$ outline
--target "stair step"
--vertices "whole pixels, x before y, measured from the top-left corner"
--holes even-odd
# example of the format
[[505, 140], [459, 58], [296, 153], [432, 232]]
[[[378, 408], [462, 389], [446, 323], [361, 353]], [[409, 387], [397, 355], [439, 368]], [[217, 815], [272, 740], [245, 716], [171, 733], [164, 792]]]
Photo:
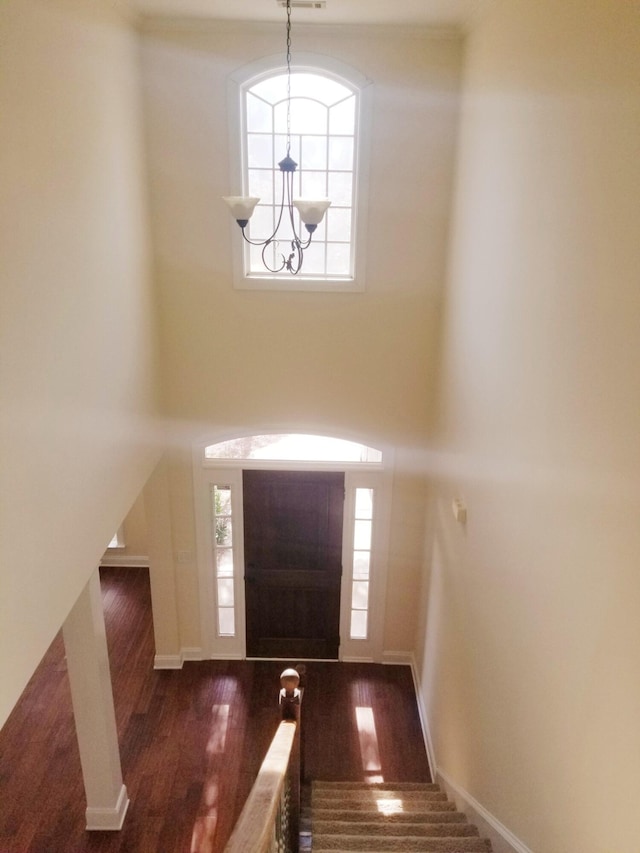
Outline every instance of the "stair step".
[[378, 821], [366, 822], [314, 820], [312, 826], [313, 838], [332, 834], [346, 836], [375, 835], [379, 837], [417, 836], [424, 837], [479, 837], [478, 827], [465, 822], [453, 823], [406, 823]]
[[319, 809], [332, 810], [374, 811], [380, 814], [396, 812], [437, 811], [455, 810], [455, 804], [443, 798], [435, 800], [420, 798], [409, 798], [390, 796], [380, 797], [378, 798], [369, 796], [361, 799], [351, 798], [329, 799], [323, 797], [313, 798], [313, 814]]
[[447, 801], [447, 795], [441, 791], [410, 789], [405, 790], [388, 788], [382, 789], [352, 789], [348, 790], [332, 789], [313, 789], [312, 796], [312, 804], [315, 804], [318, 800], [336, 802], [366, 801], [372, 802], [389, 799], [401, 799], [405, 801]]
[[433, 838], [406, 836], [399, 838], [382, 837], [378, 835], [368, 836], [328, 835], [316, 835], [314, 832], [312, 849], [314, 853], [347, 853], [347, 851], [359, 851], [359, 853], [387, 853], [387, 851], [400, 851], [400, 853], [453, 853], [490, 853], [491, 849], [490, 843], [486, 840], [478, 837], [470, 838], [455, 838], [451, 837]]
[[342, 821], [349, 821], [355, 823], [368, 822], [395, 823], [466, 823], [467, 818], [462, 812], [456, 811], [453, 803], [440, 803], [442, 810], [412, 810], [385, 814], [377, 810], [362, 810], [356, 811], [349, 809], [314, 809], [312, 821], [325, 821], [329, 820]]
[[466, 817], [435, 783], [387, 783], [322, 782], [314, 781], [311, 786], [311, 837], [313, 853], [397, 853], [491, 853], [490, 841], [480, 837], [476, 826], [469, 824]]
[[373, 783], [334, 781], [321, 781], [315, 780], [312, 782], [313, 790], [327, 790], [334, 789], [339, 791], [360, 790], [389, 790], [404, 791], [419, 790], [441, 792], [440, 786], [435, 783], [411, 782], [381, 782]]

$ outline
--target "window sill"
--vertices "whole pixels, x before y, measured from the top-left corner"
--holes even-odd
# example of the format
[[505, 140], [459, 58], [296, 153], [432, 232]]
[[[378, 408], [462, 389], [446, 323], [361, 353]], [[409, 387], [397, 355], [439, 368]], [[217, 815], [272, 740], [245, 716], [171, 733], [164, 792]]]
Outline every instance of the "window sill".
[[363, 278], [344, 278], [326, 279], [290, 275], [286, 277], [278, 276], [245, 276], [234, 279], [234, 288], [240, 290], [294, 291], [307, 292], [363, 292], [365, 288]]

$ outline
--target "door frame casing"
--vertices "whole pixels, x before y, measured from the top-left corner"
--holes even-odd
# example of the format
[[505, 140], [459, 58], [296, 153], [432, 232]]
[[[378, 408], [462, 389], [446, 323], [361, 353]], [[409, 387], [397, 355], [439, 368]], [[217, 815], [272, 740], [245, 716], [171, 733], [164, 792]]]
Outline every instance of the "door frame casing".
[[[341, 583], [339, 661], [382, 662], [391, 514], [391, 492], [393, 477], [393, 451], [389, 448], [381, 448], [383, 463], [276, 462], [267, 460], [205, 459], [204, 448], [212, 444], [238, 437], [242, 434], [237, 432], [232, 435], [210, 436], [192, 445], [196, 548], [199, 584], [200, 626], [203, 658], [216, 659], [246, 659], [246, 635], [244, 569], [244, 539], [242, 469], [320, 471], [342, 471], [345, 475], [345, 494], [342, 553], [343, 569]], [[234, 567], [235, 637], [219, 636], [217, 630], [215, 571], [215, 557], [212, 544], [210, 506], [210, 486], [228, 484], [232, 489], [232, 534]], [[374, 506], [368, 636], [366, 640], [350, 640], [354, 497], [356, 488], [372, 488], [374, 492]], [[246, 435], [264, 433], [255, 431]]]

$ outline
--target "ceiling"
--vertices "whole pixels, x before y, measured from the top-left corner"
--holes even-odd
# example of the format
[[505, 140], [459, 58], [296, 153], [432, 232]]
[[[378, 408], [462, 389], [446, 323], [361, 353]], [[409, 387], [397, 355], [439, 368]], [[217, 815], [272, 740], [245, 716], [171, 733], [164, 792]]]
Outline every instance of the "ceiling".
[[[292, 8], [292, 23], [406, 25], [463, 28], [483, 10], [491, 0], [326, 0], [326, 8], [319, 9]], [[282, 22], [287, 19], [285, 9], [279, 5], [278, 0], [129, 0], [130, 6], [138, 13], [144, 16], [196, 17], [206, 19], [249, 21], [261, 22], [265, 21]]]

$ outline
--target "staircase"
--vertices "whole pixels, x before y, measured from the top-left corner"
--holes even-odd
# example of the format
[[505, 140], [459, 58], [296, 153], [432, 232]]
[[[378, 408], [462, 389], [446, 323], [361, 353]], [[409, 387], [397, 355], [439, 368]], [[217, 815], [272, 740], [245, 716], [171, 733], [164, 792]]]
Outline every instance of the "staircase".
[[476, 827], [468, 823], [465, 815], [455, 810], [455, 805], [449, 801], [438, 785], [423, 783], [383, 783], [375, 784], [340, 782], [319, 782], [313, 781], [311, 796], [311, 850], [315, 853], [350, 851], [381, 853], [385, 851], [422, 851], [426, 853], [490, 853], [491, 845], [488, 840], [480, 838]]

